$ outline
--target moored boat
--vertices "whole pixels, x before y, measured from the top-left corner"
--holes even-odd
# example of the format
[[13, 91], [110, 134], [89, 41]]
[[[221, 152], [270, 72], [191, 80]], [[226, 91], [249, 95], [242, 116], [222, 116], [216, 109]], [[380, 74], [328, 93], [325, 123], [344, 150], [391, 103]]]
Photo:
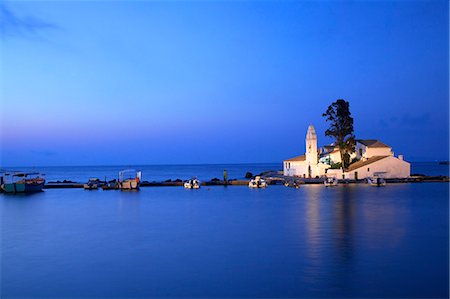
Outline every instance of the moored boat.
[[338, 179], [335, 177], [329, 177], [324, 181], [324, 185], [327, 187], [337, 186], [338, 184]]
[[12, 172], [14, 173], [5, 172], [2, 177], [2, 182], [1, 189], [6, 193], [24, 193], [41, 192], [45, 184], [45, 179], [43, 174], [35, 172], [31, 173], [23, 172]]
[[90, 178], [87, 183], [84, 184], [83, 187], [86, 190], [93, 190], [98, 189], [100, 183], [100, 179], [96, 178]]
[[133, 169], [127, 169], [119, 172], [119, 176], [118, 187], [122, 190], [139, 190], [139, 189], [142, 173], [141, 171], [137, 171]]
[[383, 178], [379, 177], [374, 177], [376, 178], [367, 178], [367, 183], [371, 185], [372, 186], [380, 187], [382, 186], [386, 186], [386, 182]]
[[259, 176], [256, 176], [254, 179], [250, 180], [249, 185], [250, 188], [263, 188], [267, 187], [267, 182]]
[[105, 190], [114, 190], [119, 188], [119, 187], [118, 183], [116, 179], [112, 180], [111, 180], [106, 183], [107, 184], [102, 185], [102, 189]]
[[302, 183], [300, 180], [292, 179], [288, 180], [285, 180], [284, 185], [286, 187], [299, 188]]
[[189, 189], [199, 189], [201, 185], [200, 181], [198, 179], [194, 178], [192, 178], [184, 183], [184, 188]]

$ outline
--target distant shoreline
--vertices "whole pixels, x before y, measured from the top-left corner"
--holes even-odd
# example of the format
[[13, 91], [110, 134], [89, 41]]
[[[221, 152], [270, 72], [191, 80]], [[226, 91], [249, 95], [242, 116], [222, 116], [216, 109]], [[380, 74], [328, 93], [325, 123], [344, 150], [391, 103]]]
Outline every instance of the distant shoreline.
[[[280, 165], [282, 169], [282, 162], [254, 162], [256, 163], [248, 162], [243, 163], [202, 163], [194, 164], [190, 163], [182, 164], [124, 164], [97, 165], [43, 165], [21, 166], [0, 166], [0, 170], [19, 168], [55, 168], [74, 167], [78, 168], [87, 167], [138, 167], [161, 166], [223, 166], [227, 165], [231, 166], [238, 165]], [[445, 165], [449, 165], [450, 161], [443, 160], [441, 161], [409, 161], [410, 163], [415, 164], [426, 164]]]

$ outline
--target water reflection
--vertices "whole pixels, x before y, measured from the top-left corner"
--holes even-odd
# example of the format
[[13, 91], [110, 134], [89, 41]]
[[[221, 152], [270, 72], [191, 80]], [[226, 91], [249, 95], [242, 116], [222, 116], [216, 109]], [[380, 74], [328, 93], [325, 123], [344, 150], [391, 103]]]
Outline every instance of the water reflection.
[[[349, 186], [332, 188], [325, 188], [317, 186], [305, 186], [299, 196], [303, 196], [305, 203], [303, 214], [299, 213], [304, 218], [305, 232], [304, 242], [308, 259], [306, 263], [304, 281], [310, 284], [312, 290], [317, 283], [325, 284], [339, 294], [350, 296], [352, 291], [347, 285], [353, 280], [358, 279], [352, 276], [358, 269], [358, 259], [369, 253], [357, 250], [361, 248], [380, 250], [404, 246], [403, 241], [406, 235], [411, 208], [406, 200], [400, 203], [396, 200], [396, 193], [403, 197], [401, 187], [381, 188], [372, 188], [368, 186]], [[323, 265], [329, 265], [325, 272]]]
[[360, 202], [361, 217], [361, 221], [363, 225], [365, 239], [368, 247], [375, 249], [388, 247], [392, 248], [400, 246], [405, 235], [409, 219], [409, 214], [411, 207], [405, 206], [408, 202], [399, 203], [396, 199], [397, 195], [392, 199], [387, 197], [388, 191], [391, 196], [398, 192], [402, 192], [404, 186], [389, 186], [391, 190], [381, 189], [376, 188], [375, 190], [371, 189], [365, 200]]
[[321, 190], [318, 186], [311, 185], [304, 188], [306, 196], [305, 217], [306, 239], [306, 253], [307, 259], [305, 267], [305, 274], [303, 279], [314, 288], [313, 286], [322, 280], [321, 274], [323, 269], [322, 264], [324, 263], [323, 244], [324, 240], [322, 231], [326, 224], [320, 210], [321, 208], [321, 201], [322, 197]]
[[[23, 217], [27, 217], [27, 213], [37, 213], [41, 211], [45, 210], [45, 196], [44, 192], [37, 192], [35, 193], [29, 193], [7, 194], [4, 193], [0, 194], [0, 212], [2, 216], [0, 220], [4, 220], [6, 216], [7, 217], [17, 217], [21, 218]], [[7, 210], [11, 209], [19, 214], [12, 216], [8, 214], [2, 214]]]
[[47, 191], [42, 191], [40, 192], [22, 193], [0, 193], [0, 198], [16, 200], [20, 200], [32, 198], [37, 198], [41, 197], [42, 198], [43, 193]]
[[308, 186], [308, 188], [305, 188], [306, 194], [307, 195], [306, 202], [306, 224], [307, 234], [308, 252], [308, 256], [312, 259], [316, 259], [318, 254], [318, 249], [320, 248], [321, 238], [320, 230], [321, 226], [320, 200], [321, 196], [320, 192], [321, 190], [315, 186]]
[[331, 257], [332, 257], [331, 265], [335, 265], [331, 269], [333, 272], [334, 280], [333, 287], [337, 293], [344, 292], [347, 294], [352, 291], [348, 288], [349, 281], [351, 281], [354, 274], [355, 255], [357, 243], [357, 238], [355, 234], [357, 223], [356, 215], [357, 211], [356, 205], [355, 190], [354, 186], [342, 186], [335, 194], [332, 207], [333, 211], [333, 220], [331, 232], [332, 232], [333, 244]]
[[[344, 288], [344, 284], [349, 280], [344, 273], [350, 273], [354, 259], [355, 251], [355, 226], [356, 204], [355, 193], [352, 187], [344, 186], [336, 188], [323, 188], [323, 186], [306, 186], [304, 194], [306, 198], [305, 215], [306, 233], [307, 263], [305, 270], [304, 280], [310, 285], [311, 290], [316, 291], [321, 291], [314, 286], [326, 284], [328, 288], [336, 290]], [[334, 266], [325, 271], [323, 265], [332, 264]]]
[[308, 251], [308, 256], [312, 259], [320, 258], [326, 248], [333, 251], [326, 253], [337, 262], [348, 265], [354, 257], [356, 247], [358, 242], [370, 243], [372, 247], [398, 246], [406, 232], [404, 228], [408, 221], [410, 208], [400, 204], [394, 200], [383, 199], [386, 191], [392, 194], [393, 190], [378, 189], [362, 186], [341, 186], [337, 188], [327, 189], [316, 186], [305, 186], [302, 194], [305, 201], [304, 219], [306, 234], [306, 240]]
[[334, 204], [332, 205], [334, 218], [333, 229], [334, 232], [333, 237], [335, 246], [334, 255], [337, 261], [341, 261], [342, 265], [347, 265], [352, 260], [354, 253], [355, 239], [354, 241], [355, 211], [355, 191], [353, 186], [342, 186], [336, 193], [334, 199]]
[[141, 191], [113, 191], [118, 193], [118, 212], [121, 218], [131, 218], [139, 216], [140, 207], [141, 201], [144, 196], [142, 195]]
[[139, 192], [64, 190], [54, 190], [30, 197], [0, 197], [0, 229], [2, 240], [2, 289], [4, 297], [40, 298], [93, 297], [214, 297], [322, 297], [386, 297], [448, 297], [448, 185], [429, 183], [375, 188], [365, 185], [330, 188], [308, 185], [297, 189], [272, 186], [265, 190], [249, 190], [246, 186], [225, 188], [217, 187], [190, 192], [177, 188], [144, 188]]

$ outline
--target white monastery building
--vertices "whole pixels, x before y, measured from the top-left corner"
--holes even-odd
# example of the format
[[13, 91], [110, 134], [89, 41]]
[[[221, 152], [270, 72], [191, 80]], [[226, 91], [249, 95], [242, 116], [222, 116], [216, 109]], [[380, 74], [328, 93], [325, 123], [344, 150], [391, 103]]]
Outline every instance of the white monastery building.
[[317, 136], [313, 125], [309, 125], [306, 136], [306, 151], [305, 155], [298, 156], [284, 161], [283, 166], [285, 176], [296, 176], [305, 178], [326, 177], [334, 177], [346, 179], [364, 179], [370, 177], [397, 178], [405, 178], [410, 176], [410, 163], [404, 161], [402, 155], [395, 157], [391, 147], [377, 140], [356, 140], [355, 152], [351, 155], [350, 160], [354, 162], [344, 171], [342, 169], [331, 169], [331, 165], [341, 162], [340, 152], [337, 146], [333, 145], [324, 146], [323, 150], [317, 148]]
[[319, 176], [324, 176], [327, 168], [330, 168], [331, 166], [322, 162], [319, 162], [319, 154], [317, 146], [317, 136], [313, 125], [309, 125], [306, 136], [306, 151], [305, 155], [298, 156], [284, 161], [284, 176], [298, 176], [308, 178]]

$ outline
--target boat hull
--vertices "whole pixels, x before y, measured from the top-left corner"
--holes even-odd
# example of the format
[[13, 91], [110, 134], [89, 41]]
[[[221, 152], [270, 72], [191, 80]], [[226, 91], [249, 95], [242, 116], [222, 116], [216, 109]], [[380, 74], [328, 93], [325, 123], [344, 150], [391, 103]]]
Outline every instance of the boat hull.
[[86, 190], [94, 190], [98, 189], [98, 185], [96, 184], [84, 184], [83, 188]]
[[113, 183], [109, 183], [102, 186], [103, 191], [104, 190], [115, 190], [119, 188], [118, 184], [117, 183], [111, 184]]
[[184, 188], [189, 189], [198, 189], [201, 187], [198, 185], [184, 184]]
[[267, 187], [267, 183], [265, 181], [261, 182], [257, 183], [259, 182], [250, 181], [252, 182], [249, 182], [249, 188], [265, 188]]
[[369, 177], [368, 182], [371, 186], [377, 187], [381, 187], [386, 186], [386, 182], [385, 180], [380, 178], [372, 179], [370, 179]]
[[200, 187], [200, 182], [197, 180], [191, 180], [184, 183], [184, 188], [189, 189], [199, 189]]
[[338, 185], [338, 181], [333, 179], [334, 180], [328, 180], [324, 181], [324, 185], [327, 187], [331, 187], [336, 186]]
[[45, 183], [41, 183], [35, 183], [31, 184], [21, 183], [6, 183], [2, 185], [2, 190], [6, 193], [31, 193], [38, 192], [42, 191]]
[[135, 180], [126, 180], [122, 182], [119, 182], [119, 188], [122, 190], [138, 190], [139, 188], [139, 183]]

